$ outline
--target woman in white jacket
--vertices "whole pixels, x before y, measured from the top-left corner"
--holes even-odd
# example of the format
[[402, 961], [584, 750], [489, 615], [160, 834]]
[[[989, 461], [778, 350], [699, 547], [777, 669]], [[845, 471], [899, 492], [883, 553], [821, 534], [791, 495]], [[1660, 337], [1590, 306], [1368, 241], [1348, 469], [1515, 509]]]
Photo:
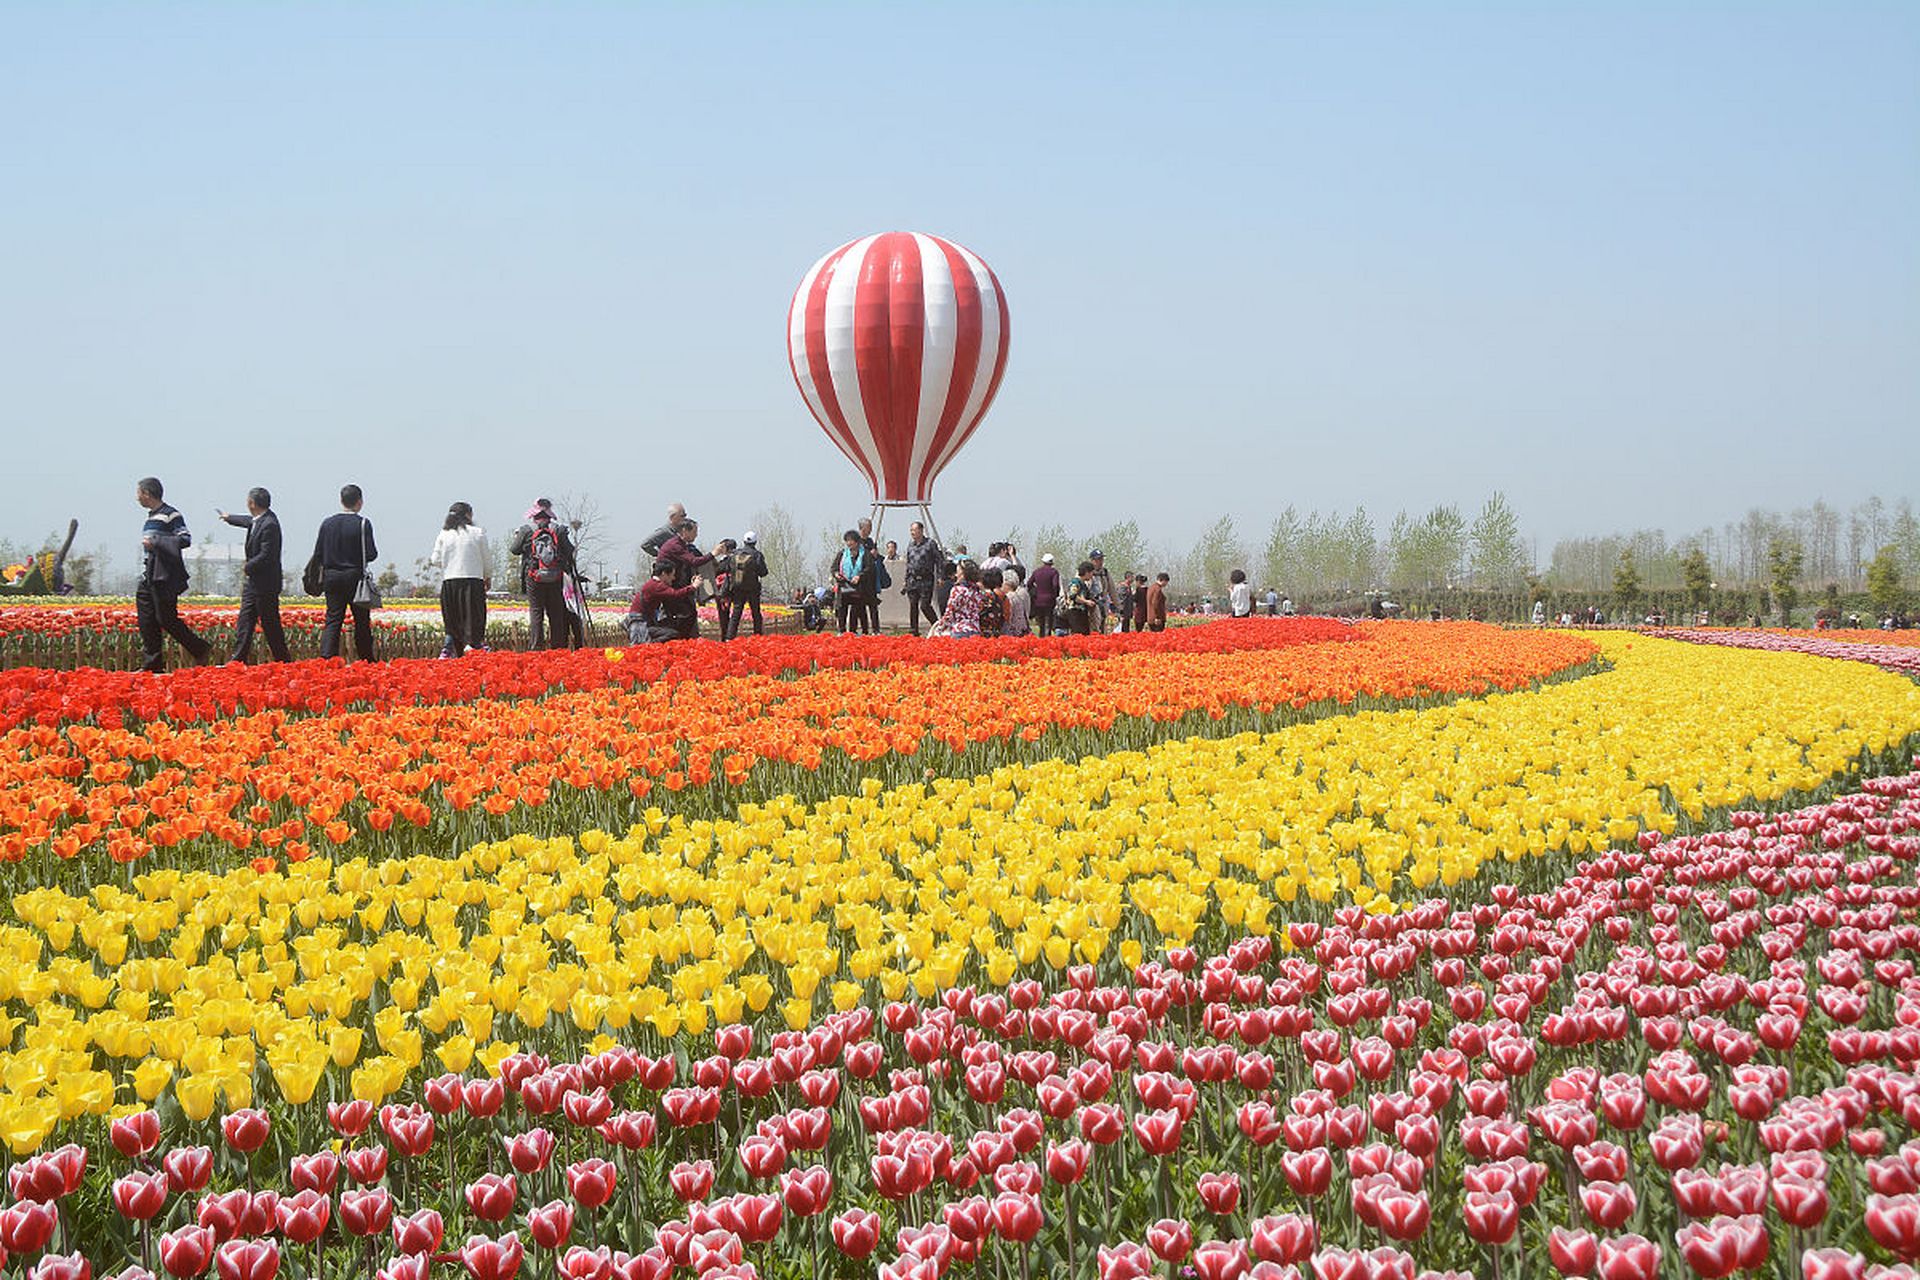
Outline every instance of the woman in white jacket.
[[489, 555], [484, 529], [474, 524], [471, 505], [460, 500], [452, 504], [429, 557], [429, 565], [442, 570], [440, 597], [446, 636], [442, 657], [459, 657], [470, 649], [485, 650], [486, 592], [490, 586]]

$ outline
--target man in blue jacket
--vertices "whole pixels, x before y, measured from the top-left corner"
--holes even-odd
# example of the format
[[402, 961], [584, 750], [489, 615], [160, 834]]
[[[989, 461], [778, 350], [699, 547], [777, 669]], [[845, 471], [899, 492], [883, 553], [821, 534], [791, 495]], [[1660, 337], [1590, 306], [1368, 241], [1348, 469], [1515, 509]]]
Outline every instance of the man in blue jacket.
[[143, 648], [142, 670], [158, 673], [165, 671], [164, 636], [171, 635], [199, 666], [208, 663], [212, 646], [188, 627], [178, 614], [178, 599], [190, 581], [183, 554], [193, 541], [182, 514], [163, 500], [164, 487], [159, 479], [147, 476], [136, 483], [136, 500], [148, 513], [142, 528], [142, 574], [136, 590], [136, 612]]
[[247, 515], [230, 514], [216, 508], [217, 514], [227, 524], [247, 530], [245, 541], [244, 581], [236, 627], [236, 645], [230, 660], [243, 663], [249, 659], [256, 623], [275, 662], [291, 660], [281, 620], [279, 600], [282, 582], [282, 536], [277, 517], [270, 507], [271, 496], [267, 488], [255, 487], [247, 493]]

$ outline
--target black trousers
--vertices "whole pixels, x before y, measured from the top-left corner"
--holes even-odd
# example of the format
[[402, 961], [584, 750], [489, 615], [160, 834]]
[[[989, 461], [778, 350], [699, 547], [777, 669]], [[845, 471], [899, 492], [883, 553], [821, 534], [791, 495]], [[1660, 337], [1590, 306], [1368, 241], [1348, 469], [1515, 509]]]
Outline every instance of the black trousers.
[[757, 585], [749, 589], [736, 588], [734, 593], [721, 602], [722, 640], [732, 640], [738, 633], [745, 613], [751, 611], [754, 636], [764, 634], [762, 611], [762, 589]]
[[1031, 620], [1037, 633], [1042, 637], [1052, 636], [1055, 632], [1055, 606], [1049, 605], [1045, 607], [1035, 607], [1031, 613]]
[[836, 598], [836, 614], [838, 629], [841, 633], [866, 633], [868, 629], [868, 606], [866, 600], [851, 592], [842, 592]]
[[355, 654], [361, 660], [371, 660], [374, 656], [370, 605], [352, 603], [352, 599], [360, 579], [357, 575], [340, 580], [329, 578], [324, 583], [325, 613], [320, 652], [322, 659], [339, 656], [344, 622], [349, 610], [352, 614]]
[[930, 625], [939, 623], [940, 613], [934, 609], [933, 598], [933, 589], [930, 585], [916, 589], [908, 588], [907, 595], [909, 603], [909, 626], [914, 636], [919, 634], [919, 621], [923, 611]]
[[557, 581], [548, 583], [529, 581], [528, 588], [530, 638], [529, 648], [535, 650], [566, 646], [570, 633], [562, 582]]
[[263, 636], [273, 660], [283, 662], [291, 660], [283, 629], [278, 592], [263, 589], [248, 581], [243, 587], [236, 623], [235, 647], [230, 660], [245, 663], [250, 657], [256, 625]]
[[178, 614], [178, 591], [142, 581], [136, 591], [137, 620], [143, 647], [142, 670], [154, 672], [165, 671], [164, 637], [172, 636], [196, 663], [203, 664], [210, 658], [211, 646], [188, 627]]
[[1119, 621], [1118, 630], [1122, 633], [1128, 632], [1131, 628], [1133, 612], [1130, 601], [1119, 606]]
[[1068, 609], [1063, 612], [1068, 634], [1085, 635], [1091, 634], [1093, 609]]
[[443, 580], [440, 596], [443, 619], [449, 645], [454, 656], [460, 656], [471, 648], [485, 646], [486, 597], [483, 580], [478, 578], [449, 578]]

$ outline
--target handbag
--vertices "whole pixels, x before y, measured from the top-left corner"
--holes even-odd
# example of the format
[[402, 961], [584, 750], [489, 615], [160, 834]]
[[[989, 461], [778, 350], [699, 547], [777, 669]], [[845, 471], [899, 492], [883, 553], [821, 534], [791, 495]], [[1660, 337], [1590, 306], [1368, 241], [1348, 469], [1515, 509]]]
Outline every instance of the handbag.
[[361, 572], [350, 603], [356, 606], [365, 606], [371, 608], [382, 607], [382, 597], [366, 563], [366, 541], [367, 523], [362, 516], [361, 559]]
[[322, 565], [319, 555], [315, 553], [306, 564], [302, 577], [302, 588], [308, 596], [321, 596], [324, 592]]

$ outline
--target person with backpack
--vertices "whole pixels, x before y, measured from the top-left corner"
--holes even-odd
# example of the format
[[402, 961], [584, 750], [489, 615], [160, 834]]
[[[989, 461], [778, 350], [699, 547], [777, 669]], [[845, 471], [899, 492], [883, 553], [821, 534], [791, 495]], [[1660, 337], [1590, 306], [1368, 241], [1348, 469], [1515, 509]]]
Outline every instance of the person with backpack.
[[538, 650], [564, 645], [570, 633], [564, 584], [573, 567], [574, 549], [568, 529], [555, 518], [551, 500], [542, 497], [526, 515], [529, 522], [516, 531], [507, 551], [521, 558], [521, 584], [529, 604], [529, 649]]
[[142, 671], [165, 671], [164, 636], [172, 636], [199, 666], [209, 664], [212, 645], [189, 628], [178, 615], [178, 599], [190, 581], [182, 552], [193, 543], [183, 514], [163, 500], [164, 489], [159, 479], [145, 476], [136, 483], [136, 501], [148, 513], [142, 527], [142, 571], [135, 595], [138, 625], [143, 647]]
[[754, 636], [764, 634], [761, 608], [763, 583], [768, 573], [768, 566], [764, 555], [757, 545], [757, 533], [748, 530], [740, 545], [731, 552], [730, 587], [727, 597], [722, 603], [722, 640], [731, 640], [738, 634], [743, 615], [751, 610]]

